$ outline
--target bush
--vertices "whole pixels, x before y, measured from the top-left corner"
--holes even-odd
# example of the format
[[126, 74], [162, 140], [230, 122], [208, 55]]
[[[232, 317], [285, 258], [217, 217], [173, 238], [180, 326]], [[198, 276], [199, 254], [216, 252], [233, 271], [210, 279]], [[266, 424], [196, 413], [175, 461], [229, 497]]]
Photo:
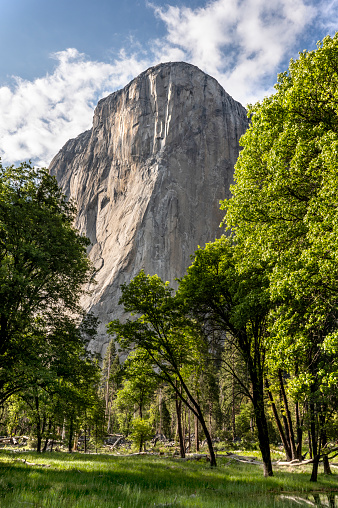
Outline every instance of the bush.
[[132, 420], [132, 431], [130, 436], [136, 448], [141, 452], [143, 444], [148, 440], [152, 438], [154, 433], [151, 424], [147, 421], [139, 417], [137, 417]]

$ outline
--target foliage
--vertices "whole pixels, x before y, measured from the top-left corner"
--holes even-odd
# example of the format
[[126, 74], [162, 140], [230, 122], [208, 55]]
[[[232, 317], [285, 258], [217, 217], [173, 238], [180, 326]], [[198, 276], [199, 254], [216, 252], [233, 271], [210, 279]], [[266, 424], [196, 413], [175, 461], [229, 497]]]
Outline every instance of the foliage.
[[[84, 418], [88, 420], [91, 413], [95, 413], [95, 425], [99, 422], [100, 406], [97, 391], [99, 369], [97, 359], [87, 348], [89, 341], [96, 335], [97, 321], [90, 314], [86, 315], [79, 305], [79, 300], [84, 291], [84, 286], [92, 279], [93, 271], [86, 254], [88, 242], [74, 227], [75, 207], [60, 190], [54, 177], [50, 176], [46, 169], [35, 169], [23, 162], [19, 167], [4, 168], [0, 163], [0, 404], [7, 403], [8, 416], [16, 414], [16, 420], [24, 429], [36, 437], [37, 449], [41, 452], [42, 440], [47, 445], [48, 437], [55, 435], [56, 427], [69, 426], [69, 442], [73, 440], [75, 430], [79, 431]], [[19, 414], [24, 407], [25, 419], [20, 418]]]
[[105, 401], [105, 412], [107, 420], [107, 433], [111, 432], [116, 426], [116, 420], [112, 411], [113, 402], [116, 397], [118, 389], [121, 388], [122, 370], [120, 363], [119, 356], [116, 350], [114, 340], [111, 340], [107, 348], [102, 367], [100, 387], [100, 393], [103, 397]]
[[[241, 270], [251, 263], [264, 263], [268, 266], [269, 290], [276, 307], [271, 324], [270, 370], [283, 369], [292, 377], [289, 384], [295, 400], [307, 404], [314, 456], [319, 454], [321, 441], [316, 441], [318, 433], [324, 432], [336, 396], [333, 389], [328, 389], [328, 379], [337, 377], [334, 357], [338, 351], [325, 346], [336, 333], [338, 284], [337, 201], [336, 189], [338, 182], [337, 92], [338, 74], [336, 63], [338, 55], [338, 33], [332, 38], [327, 36], [314, 51], [300, 53], [298, 60], [290, 62], [289, 70], [279, 75], [275, 94], [250, 107], [251, 126], [241, 140], [243, 147], [236, 165], [235, 184], [232, 188], [233, 197], [223, 203], [226, 214], [225, 223], [231, 229], [242, 249]], [[314, 469], [313, 480], [317, 476]]]
[[132, 431], [130, 436], [139, 452], [141, 452], [143, 444], [148, 440], [152, 438], [154, 434], [152, 426], [150, 422], [140, 417], [135, 417], [132, 421]]
[[230, 239], [223, 237], [214, 242], [207, 244], [205, 248], [197, 250], [193, 263], [188, 269], [186, 276], [180, 281], [179, 294], [204, 329], [204, 333], [211, 338], [218, 334], [224, 343], [226, 348], [234, 350], [241, 358], [247, 369], [249, 383], [245, 382], [242, 375], [237, 374], [231, 359], [223, 358], [227, 369], [240, 385], [244, 393], [253, 403], [260, 447], [265, 467], [264, 475], [272, 475], [272, 469], [269, 445], [269, 437], [264, 405], [264, 394], [263, 389], [265, 370], [265, 362], [268, 334], [267, 329], [269, 312], [271, 307], [267, 287], [267, 277], [264, 265], [250, 264], [240, 271], [238, 261], [242, 255], [241, 248]]
[[147, 357], [142, 350], [135, 349], [129, 356], [125, 362], [123, 368], [123, 385], [117, 392], [113, 405], [114, 415], [119, 424], [119, 430], [127, 435], [131, 432], [133, 417], [138, 411], [140, 420], [143, 419], [146, 407], [153, 398], [155, 390], [158, 385], [158, 380], [153, 370], [152, 365]]
[[180, 400], [184, 403], [200, 421], [208, 442], [212, 466], [216, 464], [212, 443], [201, 408], [189, 385], [189, 378], [194, 371], [198, 370], [203, 356], [208, 351], [205, 342], [192, 321], [188, 318], [182, 300], [173, 296], [173, 290], [156, 275], [150, 276], [141, 271], [128, 285], [122, 285], [122, 296], [119, 303], [124, 305], [124, 310], [139, 316], [135, 320], [128, 319], [122, 324], [118, 319], [108, 324], [108, 331], [125, 349], [136, 346], [138, 351], [144, 355], [153, 369], [153, 374], [171, 386], [176, 396], [176, 407], [179, 427], [181, 454], [184, 455], [184, 445], [180, 425], [181, 417]]
[[44, 354], [44, 344], [46, 339], [54, 350], [59, 347], [59, 338], [68, 334], [67, 326], [73, 326], [74, 322], [70, 316], [77, 316], [77, 325], [81, 319], [78, 301], [85, 283], [91, 279], [92, 271], [86, 253], [88, 240], [80, 235], [73, 226], [75, 209], [58, 188], [55, 178], [50, 176], [46, 169], [35, 169], [24, 163], [17, 168], [12, 167], [4, 168], [0, 163], [0, 401], [27, 385], [39, 362], [39, 351]]

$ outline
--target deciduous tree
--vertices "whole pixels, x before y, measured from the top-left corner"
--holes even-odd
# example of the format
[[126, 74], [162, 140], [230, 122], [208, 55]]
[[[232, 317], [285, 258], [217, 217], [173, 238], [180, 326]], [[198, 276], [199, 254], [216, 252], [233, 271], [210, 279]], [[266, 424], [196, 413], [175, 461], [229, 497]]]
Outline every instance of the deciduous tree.
[[232, 231], [243, 252], [242, 267], [254, 260], [264, 261], [270, 266], [269, 279], [271, 297], [277, 305], [271, 328], [271, 341], [272, 356], [292, 377], [298, 392], [306, 395], [314, 464], [311, 480], [316, 481], [321, 442], [317, 437], [325, 428], [324, 407], [328, 407], [323, 397], [322, 384], [325, 380], [322, 374], [324, 364], [331, 363], [332, 357], [328, 358], [326, 344], [337, 332], [338, 263], [338, 209], [337, 204], [338, 170], [338, 33], [333, 38], [327, 37], [319, 43], [317, 50], [301, 52], [297, 60], [291, 61], [288, 71], [279, 75], [275, 94], [248, 108], [252, 123], [241, 141], [243, 147], [236, 165], [235, 184], [232, 188], [233, 197], [223, 203], [226, 213], [225, 222]]
[[151, 277], [142, 271], [127, 285], [122, 285], [122, 295], [120, 302], [126, 311], [137, 315], [134, 320], [129, 319], [124, 323], [117, 320], [111, 322], [108, 326], [108, 330], [124, 348], [135, 346], [146, 353], [158, 375], [161, 379], [169, 384], [176, 394], [177, 400], [181, 400], [192, 412], [198, 419], [205, 434], [209, 449], [211, 466], [216, 466], [216, 460], [211, 439], [201, 407], [189, 386], [188, 382], [191, 372], [200, 365], [203, 354], [207, 354], [207, 348], [202, 336], [196, 333], [192, 322], [188, 321], [182, 304], [173, 294], [173, 290], [156, 275]]
[[35, 169], [25, 163], [16, 168], [12, 166], [5, 168], [0, 164], [0, 402], [25, 386], [29, 382], [30, 360], [34, 357], [37, 361], [36, 351], [40, 346], [43, 326], [50, 341], [55, 339], [54, 348], [58, 347], [58, 329], [64, 330], [64, 323], [69, 321], [69, 316], [80, 316], [79, 298], [87, 281], [92, 277], [92, 271], [86, 253], [88, 240], [80, 235], [73, 226], [75, 211], [73, 204], [67, 200], [58, 187], [56, 180], [44, 169]]

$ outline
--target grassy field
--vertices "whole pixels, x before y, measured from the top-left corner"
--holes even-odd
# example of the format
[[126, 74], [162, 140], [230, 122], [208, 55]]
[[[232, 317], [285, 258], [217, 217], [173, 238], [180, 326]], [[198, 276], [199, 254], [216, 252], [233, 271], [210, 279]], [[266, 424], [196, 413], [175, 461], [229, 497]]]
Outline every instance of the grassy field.
[[318, 484], [309, 482], [310, 472], [309, 466], [287, 471], [275, 467], [275, 477], [263, 479], [261, 466], [241, 463], [218, 455], [218, 467], [213, 469], [204, 461], [188, 461], [184, 462], [179, 459], [145, 455], [135, 456], [116, 456], [107, 454], [89, 455], [78, 453], [71, 454], [54, 452], [43, 454], [5, 450], [0, 450], [0, 507], [56, 507], [97, 508], [112, 507], [116, 508], [181, 507], [205, 508], [228, 507], [260, 507], [338, 506], [338, 475], [334, 474], [329, 478], [320, 473]]

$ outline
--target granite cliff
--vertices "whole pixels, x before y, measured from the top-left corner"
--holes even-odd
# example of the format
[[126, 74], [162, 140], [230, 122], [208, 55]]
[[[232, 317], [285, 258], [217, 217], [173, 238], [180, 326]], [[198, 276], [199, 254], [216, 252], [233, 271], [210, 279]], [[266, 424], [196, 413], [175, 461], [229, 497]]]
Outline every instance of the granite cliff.
[[92, 129], [67, 142], [50, 164], [50, 173], [55, 175], [64, 192], [76, 202], [78, 209], [76, 227], [91, 240], [89, 255], [97, 271], [96, 282], [91, 294], [83, 299], [84, 307], [93, 311], [101, 320], [98, 341], [90, 346], [100, 352], [108, 340], [104, 327], [111, 319], [121, 316], [123, 310], [118, 307], [121, 283], [127, 282], [143, 268], [146, 273], [157, 274], [163, 279], [173, 282], [175, 277], [182, 276], [190, 263], [190, 256], [198, 248], [223, 233], [219, 227], [222, 215], [219, 209], [219, 200], [229, 196], [229, 187], [233, 180], [233, 168], [239, 152], [239, 138], [246, 130], [248, 123], [245, 109], [228, 95], [216, 80], [192, 65], [181, 62], [161, 64], [144, 72], [125, 87], [100, 101], [95, 110]]

